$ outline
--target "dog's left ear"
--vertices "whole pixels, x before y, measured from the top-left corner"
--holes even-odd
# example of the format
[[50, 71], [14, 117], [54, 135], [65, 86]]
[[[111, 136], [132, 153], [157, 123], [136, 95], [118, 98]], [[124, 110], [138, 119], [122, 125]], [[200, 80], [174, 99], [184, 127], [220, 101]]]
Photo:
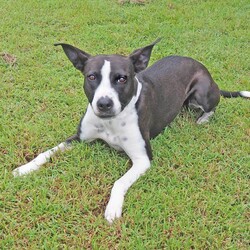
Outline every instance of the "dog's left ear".
[[149, 45], [145, 47], [135, 50], [133, 53], [129, 55], [129, 57], [132, 61], [134, 65], [135, 73], [137, 73], [145, 69], [148, 65], [149, 60], [151, 55], [152, 50], [155, 44], [157, 44], [161, 39], [162, 38], [158, 38], [156, 41]]
[[61, 45], [65, 53], [76, 69], [83, 71], [85, 65], [87, 61], [91, 56], [91, 55], [71, 45], [62, 43], [56, 43], [55, 46]]

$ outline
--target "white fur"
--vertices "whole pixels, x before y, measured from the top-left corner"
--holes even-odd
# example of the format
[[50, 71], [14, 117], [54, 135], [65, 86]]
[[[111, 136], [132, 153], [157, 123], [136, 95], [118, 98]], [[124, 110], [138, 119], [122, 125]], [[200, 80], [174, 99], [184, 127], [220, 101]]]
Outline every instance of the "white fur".
[[66, 148], [66, 144], [64, 143], [62, 143], [57, 146], [51, 149], [40, 154], [34, 159], [30, 162], [15, 169], [12, 172], [15, 177], [23, 175], [25, 175], [31, 172], [39, 169], [43, 164], [47, 163], [54, 154], [58, 151], [64, 151]]
[[102, 68], [101, 71], [102, 80], [101, 80], [100, 84], [96, 90], [95, 93], [92, 103], [93, 111], [94, 109], [95, 114], [99, 115], [99, 109], [98, 111], [97, 104], [98, 100], [102, 97], [108, 97], [112, 100], [114, 104], [113, 109], [115, 115], [119, 113], [121, 110], [121, 104], [119, 100], [118, 94], [111, 85], [110, 78], [111, 66], [109, 61], [105, 60]]
[[250, 98], [250, 91], [240, 91], [240, 95], [243, 97], [248, 98]]
[[101, 139], [107, 142], [110, 146], [115, 148], [115, 149], [119, 150], [123, 149], [121, 145], [127, 142], [122, 139], [124, 139], [122, 135], [128, 134], [128, 137], [131, 137], [132, 134], [129, 126], [134, 127], [136, 124], [138, 128], [138, 117], [135, 108], [135, 104], [139, 97], [141, 90], [142, 86], [140, 82], [138, 82], [138, 86], [137, 95], [133, 97], [129, 103], [124, 109], [124, 110], [114, 117], [107, 119], [103, 119], [99, 117], [95, 114], [94, 109], [92, 105], [88, 105], [87, 111], [81, 123], [81, 130], [80, 139], [83, 141], [92, 141], [95, 139]]
[[120, 218], [122, 211], [122, 207], [125, 195], [130, 186], [150, 167], [150, 161], [146, 152], [144, 139], [142, 137], [138, 124], [138, 116], [135, 108], [135, 104], [139, 97], [142, 87], [140, 82], [138, 82], [138, 86], [137, 95], [133, 97], [129, 104], [125, 107], [123, 111], [113, 118], [107, 119], [102, 119], [97, 117], [89, 104], [86, 114], [81, 123], [81, 130], [80, 139], [83, 140], [88, 141], [99, 138], [104, 140], [112, 147], [119, 150], [124, 150], [132, 161], [133, 164], [131, 168], [126, 174], [116, 181], [112, 189], [110, 199], [105, 212], [105, 217], [111, 224], [115, 218]]
[[131, 169], [115, 182], [111, 192], [110, 200], [109, 201], [105, 211], [105, 218], [108, 220], [109, 224], [113, 222], [115, 218], [117, 218], [121, 217], [122, 212], [122, 208], [125, 194], [132, 184], [142, 175], [143, 175], [150, 166], [150, 162], [146, 154], [145, 149], [141, 143], [139, 143], [138, 147], [134, 147], [134, 152], [131, 151], [130, 157], [133, 163]]
[[211, 111], [206, 113], [202, 113], [204, 114], [200, 117], [199, 118], [197, 121], [197, 124], [201, 124], [206, 123], [208, 122], [210, 117], [214, 114], [214, 111]]
[[202, 106], [195, 103], [191, 103], [191, 101], [188, 105], [189, 107], [194, 109], [198, 109], [198, 108], [204, 111], [204, 108]]

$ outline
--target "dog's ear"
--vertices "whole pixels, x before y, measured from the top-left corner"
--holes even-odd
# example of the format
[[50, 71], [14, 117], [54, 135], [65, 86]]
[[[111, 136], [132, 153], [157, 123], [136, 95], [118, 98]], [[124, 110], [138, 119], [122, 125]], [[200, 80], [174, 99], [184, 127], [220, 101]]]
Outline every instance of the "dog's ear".
[[62, 43], [56, 43], [55, 46], [61, 45], [65, 53], [76, 69], [83, 71], [85, 65], [87, 61], [91, 56], [91, 55], [71, 45]]
[[155, 44], [157, 44], [161, 39], [162, 38], [158, 38], [156, 41], [149, 45], [145, 47], [138, 49], [134, 51], [133, 52], [133, 53], [129, 55], [129, 57], [132, 61], [134, 65], [135, 72], [137, 73], [145, 69], [148, 65], [149, 60], [151, 55], [152, 50]]

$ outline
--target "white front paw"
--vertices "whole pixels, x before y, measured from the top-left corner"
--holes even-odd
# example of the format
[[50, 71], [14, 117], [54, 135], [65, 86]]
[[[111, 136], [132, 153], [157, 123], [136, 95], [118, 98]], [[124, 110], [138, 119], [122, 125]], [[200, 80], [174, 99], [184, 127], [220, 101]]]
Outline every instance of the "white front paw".
[[113, 202], [110, 200], [106, 208], [105, 213], [105, 217], [107, 221], [111, 224], [116, 218], [120, 218], [122, 213], [122, 203], [124, 202], [119, 202], [115, 201]]
[[28, 163], [17, 168], [12, 171], [12, 173], [14, 176], [15, 177], [24, 175], [29, 173], [33, 171], [38, 169], [39, 167], [40, 166], [36, 164], [36, 163], [32, 161]]
[[116, 218], [120, 218], [122, 213], [122, 208], [124, 200], [124, 197], [125, 193], [123, 185], [120, 184], [122, 183], [118, 181], [116, 181], [113, 187], [111, 192], [111, 196], [105, 211], [105, 217], [109, 223], [112, 223]]

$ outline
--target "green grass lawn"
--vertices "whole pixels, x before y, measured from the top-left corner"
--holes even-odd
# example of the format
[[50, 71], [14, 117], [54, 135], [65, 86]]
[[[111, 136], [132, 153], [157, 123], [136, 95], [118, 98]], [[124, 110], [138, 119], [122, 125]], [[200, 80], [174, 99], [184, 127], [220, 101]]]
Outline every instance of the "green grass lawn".
[[113, 183], [129, 169], [130, 163], [126, 155], [118, 153], [99, 142], [90, 144], [76, 144], [74, 150], [59, 155], [39, 171], [24, 178], [13, 178], [10, 171], [30, 160], [36, 155], [56, 145], [74, 133], [87, 104], [82, 88], [83, 76], [70, 63], [61, 49], [52, 45], [57, 42], [70, 43], [92, 54], [105, 53], [129, 54], [135, 49], [147, 45], [159, 37], [164, 37], [154, 48], [150, 63], [170, 54], [190, 56], [205, 64], [220, 87], [227, 90], [250, 90], [249, 73], [249, 39], [250, 35], [249, 18], [249, 0], [198, 1], [194, 0], [179, 1], [149, 0], [142, 5], [116, 0], [54, 1], [50, 0], [42, 1], [26, 0], [12, 1], [2, 0], [0, 11], [0, 178], [0, 249], [187, 249], [248, 249], [250, 241], [249, 180], [250, 101], [245, 99], [222, 99], [215, 115], [209, 124], [199, 126], [195, 124], [195, 113], [182, 112], [165, 132], [152, 141], [154, 160], [151, 168], [128, 192], [125, 201], [122, 218], [110, 226], [103, 217], [105, 209]]

